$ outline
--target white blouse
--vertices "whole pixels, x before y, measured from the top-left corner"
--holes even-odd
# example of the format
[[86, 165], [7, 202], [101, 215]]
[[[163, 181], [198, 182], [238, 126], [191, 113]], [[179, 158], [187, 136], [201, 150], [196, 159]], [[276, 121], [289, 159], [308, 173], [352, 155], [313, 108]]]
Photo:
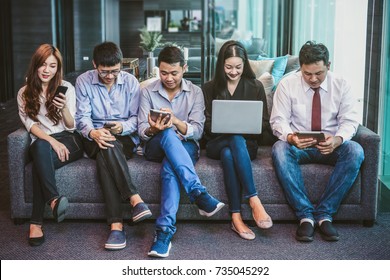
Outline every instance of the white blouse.
[[[17, 98], [18, 105], [20, 118], [26, 129], [30, 132], [31, 128], [35, 123], [38, 127], [48, 135], [61, 132], [65, 130], [70, 131], [75, 131], [75, 121], [72, 128], [67, 128], [64, 123], [63, 119], [60, 119], [58, 124], [56, 125], [46, 116], [47, 110], [45, 105], [46, 101], [46, 97], [42, 92], [40, 95], [40, 103], [41, 105], [37, 116], [38, 122], [35, 121], [28, 117], [25, 111], [25, 102], [22, 96], [25, 86], [19, 90]], [[68, 87], [66, 95], [67, 106], [69, 110], [71, 115], [74, 117], [76, 110], [76, 103], [75, 90], [74, 86], [70, 83], [63, 80], [61, 85]], [[32, 142], [38, 138], [31, 133]]]

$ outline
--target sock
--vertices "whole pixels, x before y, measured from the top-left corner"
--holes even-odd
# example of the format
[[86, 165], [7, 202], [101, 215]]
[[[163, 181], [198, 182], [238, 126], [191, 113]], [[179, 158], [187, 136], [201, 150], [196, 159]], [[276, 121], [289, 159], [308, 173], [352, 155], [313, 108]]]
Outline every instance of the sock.
[[308, 218], [304, 218], [300, 220], [300, 224], [304, 223], [302, 222], [307, 222], [311, 223], [311, 224], [314, 228], [314, 221], [312, 219]]
[[322, 222], [327, 221], [332, 222], [330, 219], [326, 218], [322, 220], [321, 219], [318, 223], [320, 227], [322, 223]]

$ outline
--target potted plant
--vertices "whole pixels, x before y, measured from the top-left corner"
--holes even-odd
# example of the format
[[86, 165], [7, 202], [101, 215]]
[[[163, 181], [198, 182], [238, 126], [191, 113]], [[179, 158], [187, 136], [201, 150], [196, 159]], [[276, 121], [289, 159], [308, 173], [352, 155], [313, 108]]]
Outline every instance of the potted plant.
[[144, 51], [148, 53], [147, 62], [147, 78], [151, 77], [152, 72], [155, 65], [154, 56], [153, 52], [156, 48], [161, 46], [163, 45], [161, 42], [162, 38], [162, 34], [160, 32], [154, 31], [148, 31], [146, 27], [141, 28], [143, 29], [139, 29], [140, 33], [140, 46]]
[[168, 32], [178, 32], [179, 30], [179, 25], [171, 21], [172, 22], [169, 22], [168, 28]]
[[139, 29], [140, 33], [140, 39], [141, 39], [140, 43], [140, 47], [145, 51], [149, 53], [154, 51], [157, 47], [162, 46], [161, 40], [163, 38], [161, 33], [156, 31], [148, 31], [146, 27], [141, 28], [143, 29]]

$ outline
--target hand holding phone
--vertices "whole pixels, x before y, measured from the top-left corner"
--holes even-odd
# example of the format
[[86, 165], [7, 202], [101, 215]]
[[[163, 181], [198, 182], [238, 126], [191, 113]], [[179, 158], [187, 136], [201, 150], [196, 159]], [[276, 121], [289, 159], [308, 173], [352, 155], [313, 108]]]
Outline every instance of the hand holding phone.
[[169, 121], [171, 117], [171, 114], [168, 112], [163, 111], [154, 109], [150, 109], [150, 114], [151, 118], [155, 123], [160, 115], [161, 115], [161, 119], [163, 119], [167, 116], [169, 117], [166, 119], [164, 124], [167, 124]]
[[64, 94], [65, 95], [67, 91], [68, 87], [64, 86], [60, 86], [62, 85], [58, 86], [55, 92], [54, 97], [58, 96], [60, 92]]
[[115, 126], [115, 123], [111, 123], [107, 122], [108, 123], [105, 123], [103, 127], [107, 129], [109, 129]]

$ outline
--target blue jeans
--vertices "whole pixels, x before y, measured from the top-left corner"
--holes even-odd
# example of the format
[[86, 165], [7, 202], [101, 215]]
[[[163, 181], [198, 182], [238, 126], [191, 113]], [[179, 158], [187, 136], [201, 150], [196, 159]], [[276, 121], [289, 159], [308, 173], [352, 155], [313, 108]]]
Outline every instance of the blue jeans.
[[[332, 222], [332, 217], [337, 211], [343, 199], [353, 184], [359, 172], [361, 164], [364, 159], [364, 153], [363, 149], [357, 142], [351, 141], [346, 141], [329, 155], [323, 155], [315, 148], [300, 149], [284, 141], [279, 141], [274, 144], [272, 151], [273, 161], [277, 176], [284, 190], [287, 200], [295, 212], [298, 219], [308, 218], [317, 222], [324, 219], [328, 219]], [[328, 182], [324, 192], [321, 196], [318, 205], [314, 206], [309, 200], [303, 181], [300, 165], [308, 163], [320, 163], [334, 166], [334, 169]]]
[[176, 220], [176, 214], [178, 210], [180, 198], [180, 185], [182, 185], [192, 204], [195, 199], [194, 193], [198, 194], [207, 190], [201, 183], [195, 169], [194, 165], [199, 158], [199, 148], [196, 142], [192, 141], [181, 141], [175, 131], [171, 127], [161, 132], [148, 141], [145, 148], [145, 156], [148, 161], [162, 162], [160, 174], [161, 178], [161, 208], [160, 215], [156, 221], [156, 227], [164, 231], [168, 230], [173, 234], [177, 231], [175, 226]]
[[256, 157], [258, 147], [256, 142], [248, 140], [251, 145], [247, 145], [247, 141], [242, 135], [223, 135], [209, 141], [206, 146], [206, 150], [207, 156], [213, 159], [221, 160], [223, 169], [225, 186], [229, 202], [229, 209], [231, 213], [239, 213], [241, 210], [241, 199], [242, 195], [246, 199], [257, 195], [252, 172], [251, 160]]
[[66, 131], [64, 131], [59, 133], [51, 134], [52, 137], [66, 146], [70, 153], [69, 156], [69, 160], [64, 162], [60, 161], [57, 154], [46, 140], [38, 139], [34, 141], [30, 147], [29, 151], [33, 161], [33, 203], [31, 221], [32, 224], [42, 224], [44, 215], [45, 205], [50, 203], [53, 199], [60, 197], [56, 185], [55, 170], [60, 168], [82, 157], [83, 153], [81, 138], [77, 132], [73, 133]]

